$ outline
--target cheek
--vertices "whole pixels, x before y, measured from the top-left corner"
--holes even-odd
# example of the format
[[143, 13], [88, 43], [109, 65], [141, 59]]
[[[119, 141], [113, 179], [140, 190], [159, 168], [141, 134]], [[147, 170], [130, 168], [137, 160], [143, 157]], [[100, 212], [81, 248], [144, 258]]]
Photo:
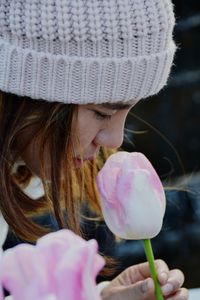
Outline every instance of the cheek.
[[80, 144], [82, 148], [86, 148], [93, 140], [95, 136], [95, 132], [92, 131], [87, 128], [89, 127], [80, 127], [78, 131], [78, 139]]
[[95, 119], [91, 116], [91, 112], [87, 112], [79, 114], [76, 123], [76, 129], [75, 131], [79, 142], [82, 148], [84, 149], [90, 145], [95, 138], [98, 133], [100, 129], [99, 123], [94, 120]]

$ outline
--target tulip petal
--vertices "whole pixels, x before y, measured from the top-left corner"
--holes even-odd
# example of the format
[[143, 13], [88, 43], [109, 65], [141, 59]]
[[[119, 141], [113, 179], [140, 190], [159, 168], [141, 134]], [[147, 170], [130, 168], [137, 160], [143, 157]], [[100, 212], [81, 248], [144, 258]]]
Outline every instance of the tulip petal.
[[129, 239], [148, 239], [157, 235], [161, 228], [165, 211], [166, 203], [165, 195], [162, 184], [157, 174], [152, 165], [144, 155], [140, 153], [119, 152], [110, 156], [97, 176], [97, 185], [100, 191], [102, 212], [106, 222], [111, 231], [116, 235], [122, 238]]
[[97, 273], [102, 267], [104, 263], [104, 259], [98, 260], [98, 264], [94, 267], [93, 263], [96, 258], [97, 245], [95, 241], [90, 241], [90, 242], [78, 248], [74, 248], [66, 254], [60, 262], [57, 269], [58, 295], [59, 300], [65, 300], [67, 295], [67, 299], [72, 299], [76, 300], [83, 299], [91, 300], [96, 299], [100, 299], [97, 291], [96, 286], [95, 280]]
[[[55, 233], [51, 233], [39, 239], [35, 246], [24, 244], [15, 247], [4, 252], [0, 264], [0, 289], [1, 284], [11, 293], [13, 300], [63, 300], [67, 299], [76, 300], [99, 300], [99, 295], [97, 291], [95, 281], [97, 274], [104, 264], [104, 260], [97, 252], [98, 245], [95, 239], [87, 242], [80, 237], [68, 230], [61, 230]], [[2, 291], [1, 299], [3, 299], [3, 292]]]
[[46, 278], [45, 273], [43, 268], [41, 268], [41, 264], [34, 248], [34, 246], [26, 244], [22, 244], [15, 247], [4, 252], [2, 261], [2, 265], [1, 280], [5, 288], [12, 294], [14, 298], [19, 299], [23, 299], [23, 290], [25, 291], [29, 287], [33, 285], [37, 286], [37, 290], [42, 290], [42, 286], [44, 286]]

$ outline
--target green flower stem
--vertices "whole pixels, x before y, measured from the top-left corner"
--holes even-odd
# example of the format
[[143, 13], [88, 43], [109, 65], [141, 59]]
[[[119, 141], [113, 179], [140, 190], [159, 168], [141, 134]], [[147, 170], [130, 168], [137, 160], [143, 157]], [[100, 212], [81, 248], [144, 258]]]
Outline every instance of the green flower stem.
[[146, 239], [144, 240], [143, 241], [144, 248], [146, 256], [146, 257], [148, 261], [150, 269], [152, 279], [153, 279], [155, 287], [155, 295], [157, 300], [164, 300], [161, 290], [160, 285], [157, 278], [157, 274], [154, 261], [154, 257], [152, 248], [150, 239]]

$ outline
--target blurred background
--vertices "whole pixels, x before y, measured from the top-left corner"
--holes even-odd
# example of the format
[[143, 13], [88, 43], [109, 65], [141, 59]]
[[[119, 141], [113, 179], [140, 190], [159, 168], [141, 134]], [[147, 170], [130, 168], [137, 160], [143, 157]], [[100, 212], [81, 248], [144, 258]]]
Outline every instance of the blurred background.
[[[139, 102], [132, 111], [139, 119], [133, 116], [130, 117], [127, 123], [127, 127], [135, 131], [147, 131], [142, 135], [127, 133], [128, 137], [134, 143], [133, 147], [129, 144], [125, 142], [124, 147], [131, 150], [136, 149], [143, 151], [154, 161], [156, 167], [163, 179], [170, 176], [174, 177], [184, 175], [184, 171], [188, 174], [199, 172], [200, 166], [200, 70], [200, 1], [196, 0], [174, 0], [176, 17], [176, 25], [174, 33], [175, 40], [178, 48], [175, 58], [174, 64], [168, 85], [156, 96]], [[177, 151], [182, 162], [182, 167], [177, 156], [176, 151]], [[146, 123], [150, 123], [149, 127]], [[140, 121], [141, 118], [144, 122]]]
[[[126, 138], [123, 146], [123, 150], [143, 152], [151, 161], [161, 178], [166, 188], [167, 206], [163, 228], [160, 234], [152, 240], [155, 257], [165, 259], [171, 268], [179, 268], [184, 271], [186, 279], [185, 285], [189, 288], [200, 287], [200, 0], [174, 0], [176, 19], [177, 23], [174, 34], [178, 50], [176, 54], [174, 66], [168, 84], [159, 95], [140, 102], [135, 106], [127, 121], [125, 134]], [[107, 232], [107, 239], [109, 246], [106, 250], [108, 254], [114, 255], [120, 261], [119, 271], [128, 266], [145, 260], [142, 243], [137, 241], [120, 242], [117, 246], [114, 241], [111, 248], [111, 240]], [[105, 237], [101, 242], [106, 245]]]

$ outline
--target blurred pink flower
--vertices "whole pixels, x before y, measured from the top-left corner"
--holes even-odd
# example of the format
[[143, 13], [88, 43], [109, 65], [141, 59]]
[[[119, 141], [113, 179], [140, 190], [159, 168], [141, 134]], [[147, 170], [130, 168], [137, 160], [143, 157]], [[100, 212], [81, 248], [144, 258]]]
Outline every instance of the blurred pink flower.
[[97, 242], [94, 240], [86, 241], [68, 230], [60, 230], [60, 231], [48, 234], [38, 240], [36, 246], [26, 244], [22, 244], [8, 250], [3, 253], [0, 263], [0, 285], [6, 288], [11, 294], [14, 300], [77, 300], [100, 300], [97, 290], [95, 280], [98, 273], [104, 264], [104, 260], [97, 252]]
[[141, 153], [118, 152], [110, 156], [103, 167], [100, 171], [97, 177], [97, 183], [101, 198], [101, 205], [103, 214], [106, 222], [111, 231], [116, 235], [122, 238], [129, 239], [148, 239], [157, 235], [161, 230], [166, 204], [165, 195], [162, 184], [156, 172], [151, 164], [145, 156]]

